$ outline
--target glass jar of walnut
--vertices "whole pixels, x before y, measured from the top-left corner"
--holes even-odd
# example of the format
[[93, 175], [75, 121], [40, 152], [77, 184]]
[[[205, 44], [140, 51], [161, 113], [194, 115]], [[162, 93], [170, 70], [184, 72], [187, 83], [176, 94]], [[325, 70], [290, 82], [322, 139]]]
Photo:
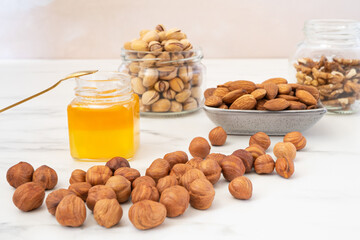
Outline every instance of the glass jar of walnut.
[[305, 38], [303, 42], [299, 45], [291, 63], [291, 75], [294, 76], [299, 84], [310, 85], [314, 86], [318, 88], [323, 105], [327, 108], [328, 112], [346, 114], [357, 112], [360, 107], [360, 26], [359, 22], [352, 20], [310, 20], [305, 23], [304, 30]]
[[118, 71], [128, 73], [131, 77], [131, 82], [133, 90], [140, 98], [140, 110], [142, 115], [172, 115], [188, 113], [198, 110], [203, 105], [203, 87], [205, 71], [205, 67], [201, 62], [203, 55], [201, 49], [193, 49], [185, 51], [163, 52], [147, 52], [122, 49], [122, 64]]

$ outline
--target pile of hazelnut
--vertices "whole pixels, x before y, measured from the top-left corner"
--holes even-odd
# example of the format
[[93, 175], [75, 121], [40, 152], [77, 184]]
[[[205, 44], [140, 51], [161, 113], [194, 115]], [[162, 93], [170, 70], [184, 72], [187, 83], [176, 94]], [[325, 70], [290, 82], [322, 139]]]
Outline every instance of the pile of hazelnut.
[[[243, 174], [251, 172], [253, 167], [257, 174], [268, 174], [273, 172], [274, 167], [279, 175], [288, 179], [294, 172], [294, 159], [297, 151], [305, 147], [306, 140], [299, 131], [286, 134], [283, 140], [275, 145], [273, 151], [277, 158], [276, 162], [266, 151], [271, 143], [269, 136], [261, 131], [250, 137], [249, 146], [245, 149], [239, 149], [227, 156], [220, 153], [210, 153], [211, 147], [208, 141], [202, 137], [197, 137], [192, 140], [189, 146], [189, 151], [193, 158], [189, 160], [187, 154], [181, 150], [165, 154], [163, 158], [155, 159], [146, 170], [145, 176], [141, 176], [139, 171], [131, 167], [126, 159], [119, 157], [114, 157], [104, 165], [96, 165], [85, 171], [78, 169], [73, 171], [69, 180], [70, 185], [68, 189], [60, 188], [49, 193], [46, 199], [46, 205], [50, 214], [54, 215], [59, 223], [64, 226], [78, 227], [82, 225], [86, 218], [86, 206], [92, 211], [95, 219], [99, 225], [109, 228], [116, 225], [122, 217], [123, 213], [121, 204], [131, 200], [133, 204], [129, 209], [128, 216], [133, 225], [138, 229], [144, 230], [156, 227], [162, 224], [166, 217], [176, 217], [183, 214], [190, 204], [193, 208], [203, 210], [210, 208], [214, 199], [215, 193], [213, 185], [218, 182], [222, 174], [229, 183], [229, 191], [237, 199], [249, 199], [252, 195], [252, 182]], [[41, 206], [45, 197], [45, 190], [54, 188], [57, 182], [57, 173], [49, 167], [42, 166], [35, 170], [29, 163], [21, 162], [8, 169], [7, 178], [10, 185], [16, 188], [13, 197], [13, 201], [16, 207], [23, 211], [30, 211]], [[226, 143], [227, 135], [225, 130], [221, 127], [216, 127], [209, 132], [209, 139], [212, 146], [220, 146]]]

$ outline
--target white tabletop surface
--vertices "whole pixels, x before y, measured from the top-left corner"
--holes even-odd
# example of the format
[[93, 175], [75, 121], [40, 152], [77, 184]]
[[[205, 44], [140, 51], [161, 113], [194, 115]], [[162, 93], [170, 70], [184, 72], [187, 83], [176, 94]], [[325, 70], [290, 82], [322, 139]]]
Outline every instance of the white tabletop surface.
[[[0, 114], [0, 239], [162, 239], [292, 239], [360, 239], [360, 114], [346, 116], [334, 115], [327, 115], [314, 126], [303, 133], [308, 142], [306, 149], [298, 152], [295, 162], [295, 172], [291, 179], [280, 178], [275, 172], [270, 175], [259, 175], [252, 173], [247, 175], [253, 183], [253, 197], [247, 201], [236, 200], [229, 194], [227, 182], [222, 178], [215, 186], [216, 196], [211, 208], [204, 211], [196, 210], [190, 207], [182, 216], [166, 220], [160, 227], [146, 231], [140, 231], [133, 227], [127, 216], [131, 203], [122, 204], [124, 214], [120, 224], [110, 229], [106, 229], [98, 225], [89, 210], [84, 226], [77, 228], [61, 227], [52, 215], [48, 213], [45, 205], [34, 211], [26, 213], [20, 211], [12, 203], [13, 188], [8, 185], [5, 175], [8, 168], [20, 161], [27, 161], [36, 168], [44, 164], [49, 165], [57, 171], [59, 178], [56, 188], [67, 188], [70, 172], [76, 168], [87, 169], [96, 163], [75, 162], [70, 156], [68, 142], [66, 107], [73, 97], [74, 82], [70, 80], [63, 83], [53, 91], [8, 111]], [[25, 61], [0, 61], [0, 108], [12, 103], [47, 87], [58, 79], [71, 72], [88, 69], [116, 70], [121, 61], [116, 60], [27, 60]], [[207, 137], [208, 133], [215, 125], [208, 119], [203, 111], [179, 118], [141, 118], [141, 145], [131, 165], [143, 174], [148, 165], [155, 159], [171, 151], [182, 150], [188, 152], [188, 145], [192, 138], [198, 136]], [[279, 76], [288, 77], [288, 64], [286, 59], [264, 59], [224, 60], [203, 60], [207, 68], [207, 85], [212, 86], [229, 80], [248, 79], [259, 82], [271, 77]], [[213, 147], [211, 151], [231, 154], [234, 150], [248, 146], [249, 136], [229, 136], [226, 144], [221, 147]], [[272, 143], [268, 153], [272, 154], [272, 148], [276, 142], [281, 141], [282, 137], [271, 137]]]

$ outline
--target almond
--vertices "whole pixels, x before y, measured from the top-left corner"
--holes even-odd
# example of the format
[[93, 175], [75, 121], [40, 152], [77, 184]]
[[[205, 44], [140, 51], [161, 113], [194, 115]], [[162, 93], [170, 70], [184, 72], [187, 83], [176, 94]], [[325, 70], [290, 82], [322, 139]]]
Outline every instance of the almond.
[[207, 98], [206, 97], [205, 104], [206, 106], [213, 107], [220, 107], [218, 106], [222, 105], [222, 99], [220, 97], [216, 96], [211, 96]]
[[255, 90], [256, 90], [256, 86], [254, 82], [243, 80], [236, 80], [238, 81], [234, 81], [230, 83], [229, 83], [228, 87], [230, 91], [236, 90], [239, 89], [245, 89], [249, 94]]
[[288, 84], [278, 84], [278, 89], [279, 87], [278, 92], [278, 94], [285, 94], [285, 95], [289, 94], [292, 90], [291, 86]]
[[228, 93], [230, 92], [228, 88], [224, 87], [218, 87], [218, 89], [217, 87], [213, 93], [213, 96], [217, 96], [222, 98], [223, 97]]
[[251, 95], [249, 94], [245, 94], [234, 101], [231, 105], [229, 109], [249, 110], [250, 110], [254, 108], [257, 102], [255, 98]]
[[307, 105], [316, 105], [317, 103], [317, 101], [312, 94], [307, 91], [303, 90], [299, 90], [299, 88], [296, 92], [296, 97], [298, 97], [300, 101], [306, 104]]
[[266, 99], [262, 99], [258, 101], [257, 100], [256, 110], [267, 110], [264, 108], [264, 104], [268, 101]]
[[[296, 90], [303, 90], [307, 91], [312, 94], [315, 99], [318, 100], [319, 100], [320, 96], [318, 89], [316, 87], [312, 86], [298, 85], [300, 86], [297, 86]], [[293, 88], [294, 90], [294, 87]]]
[[282, 78], [271, 78], [269, 79], [264, 81], [263, 84], [271, 82], [271, 83], [278, 84], [286, 84], [288, 83], [286, 79]]
[[286, 100], [282, 98], [277, 98], [268, 101], [264, 104], [264, 108], [271, 111], [280, 111], [285, 109], [289, 107], [290, 104], [289, 101]]
[[209, 88], [204, 91], [204, 95], [205, 99], [213, 95], [213, 94], [216, 89], [217, 88]]
[[303, 103], [296, 101], [289, 101], [290, 105], [288, 109], [291, 110], [303, 110], [307, 108], [307, 106]]
[[264, 89], [266, 90], [267, 94], [266, 93], [266, 98], [270, 100], [273, 99], [277, 96], [278, 92], [278, 86], [275, 84], [271, 82], [269, 82], [264, 84]]
[[239, 89], [232, 91], [226, 94], [222, 99], [223, 102], [227, 104], [231, 104], [238, 98], [246, 94], [247, 92], [246, 90], [242, 89]]
[[265, 97], [267, 93], [265, 89], [257, 89], [251, 93], [252, 97], [253, 95], [255, 99], [258, 100], [259, 100]]
[[276, 96], [279, 98], [283, 98], [289, 101], [299, 101], [299, 99], [297, 97], [288, 95], [280, 95]]

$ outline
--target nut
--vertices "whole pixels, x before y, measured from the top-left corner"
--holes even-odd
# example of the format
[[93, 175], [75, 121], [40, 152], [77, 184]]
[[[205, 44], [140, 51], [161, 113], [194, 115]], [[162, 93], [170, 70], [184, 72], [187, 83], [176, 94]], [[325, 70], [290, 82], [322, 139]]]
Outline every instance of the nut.
[[258, 132], [256, 133], [250, 137], [249, 143], [249, 147], [250, 146], [254, 144], [257, 144], [261, 146], [265, 151], [267, 150], [271, 143], [271, 141], [269, 137], [266, 133], [262, 132]]
[[286, 84], [288, 83], [286, 79], [282, 78], [271, 78], [269, 79], [264, 81], [262, 84], [270, 83], [279, 84]]
[[232, 104], [235, 100], [244, 95], [247, 94], [247, 91], [243, 89], [238, 89], [227, 93], [222, 97], [222, 101], [227, 104]]
[[166, 218], [167, 212], [166, 208], [163, 204], [149, 200], [144, 200], [134, 204], [130, 207], [128, 215], [129, 219], [134, 226], [138, 229], [143, 230], [150, 229], [158, 226], [162, 224]]
[[197, 100], [192, 97], [189, 97], [184, 103], [183, 109], [185, 110], [183, 111], [189, 111], [197, 108], [198, 106]]
[[182, 104], [175, 101], [171, 101], [171, 105], [170, 110], [172, 112], [181, 112], [183, 108]]
[[87, 199], [89, 190], [92, 186], [92, 185], [86, 182], [77, 182], [79, 183], [74, 183], [69, 186], [68, 189], [69, 190], [73, 192], [84, 201]]
[[208, 142], [205, 138], [201, 137], [195, 137], [191, 142], [189, 146], [189, 150], [190, 154], [194, 157], [199, 157], [203, 159], [209, 154], [211, 148]]
[[172, 186], [178, 185], [178, 181], [176, 177], [174, 176], [166, 176], [164, 177], [159, 179], [156, 187], [157, 187], [158, 190], [160, 194], [166, 189]]
[[300, 101], [309, 106], [310, 105], [316, 105], [317, 103], [317, 101], [312, 94], [307, 91], [303, 90], [296, 90], [296, 97], [298, 97]]
[[58, 205], [56, 209], [56, 214], [55, 212], [56, 219], [62, 226], [66, 226], [77, 227], [81, 226], [84, 222], [86, 218], [86, 208], [84, 202], [78, 197], [74, 195], [68, 195], [63, 198]]
[[97, 185], [104, 185], [107, 181], [113, 174], [112, 170], [108, 167], [106, 166], [98, 165], [90, 168], [88, 170], [86, 174], [86, 182], [87, 182], [94, 186]]
[[241, 159], [233, 155], [232, 155], [225, 157], [223, 161], [221, 163], [222, 172], [224, 177], [227, 181], [231, 181], [237, 177], [242, 176], [245, 172], [245, 167]]
[[278, 158], [286, 158], [290, 160], [294, 160], [296, 156], [296, 147], [290, 142], [279, 142], [274, 146], [273, 151], [274, 155]]
[[188, 170], [180, 179], [179, 183], [183, 186], [188, 190], [189, 190], [189, 187], [192, 182], [197, 179], [206, 179], [206, 177], [202, 171], [194, 168], [195, 169]]
[[116, 195], [114, 191], [111, 187], [103, 185], [98, 185], [91, 187], [88, 192], [88, 196], [86, 200], [86, 203], [88, 207], [92, 212], [96, 203], [96, 202], [102, 199], [116, 199]]
[[275, 163], [273, 159], [270, 155], [266, 154], [260, 156], [255, 160], [254, 165], [255, 172], [258, 174], [268, 174], [273, 172], [275, 165]]
[[203, 160], [203, 159], [199, 157], [195, 157], [191, 159], [185, 164], [191, 166], [193, 168], [199, 169], [200, 168], [200, 164]]
[[237, 99], [230, 105], [229, 109], [247, 110], [249, 110], [253, 109], [256, 105], [257, 101], [256, 100], [253, 96], [249, 94], [245, 94]]
[[143, 81], [142, 83], [144, 87], [151, 87], [157, 82], [159, 73], [158, 72], [156, 69], [152, 68], [146, 68], [145, 72], [144, 73]]
[[25, 183], [33, 181], [32, 180], [32, 178], [34, 170], [31, 164], [24, 162], [19, 162], [19, 163], [13, 166], [8, 169], [6, 177], [8, 182], [12, 187], [16, 188]]
[[290, 110], [302, 110], [307, 109], [307, 106], [303, 103], [296, 101], [289, 101], [290, 105], [288, 108]]
[[131, 193], [131, 182], [124, 177], [120, 175], [116, 175], [109, 178], [105, 185], [110, 187], [114, 190], [118, 202], [121, 203], [128, 201], [129, 198]]
[[45, 195], [45, 189], [40, 185], [36, 183], [32, 182], [27, 182], [17, 187], [13, 195], [13, 202], [17, 208], [18, 208], [23, 211], [27, 212], [35, 209], [41, 206], [43, 202]]
[[247, 151], [251, 153], [255, 162], [256, 158], [260, 156], [265, 154], [265, 150], [259, 145], [258, 144], [254, 144], [250, 146], [245, 149]]
[[221, 168], [217, 161], [212, 159], [205, 159], [200, 163], [200, 167], [199, 169], [203, 172], [206, 177], [213, 185], [218, 182], [218, 181], [220, 178], [222, 169]]
[[191, 90], [187, 89], [184, 89], [184, 90], [180, 92], [175, 95], [175, 100], [180, 103], [185, 103], [191, 95]]
[[144, 105], [150, 105], [157, 101], [160, 97], [160, 96], [158, 92], [154, 90], [150, 90], [143, 93], [142, 98], [141, 100]]
[[114, 174], [114, 176], [119, 175], [123, 176], [131, 182], [133, 182], [136, 178], [140, 177], [140, 172], [137, 170], [133, 168], [127, 167], [124, 167], [117, 169]]
[[235, 151], [231, 154], [241, 159], [245, 167], [245, 173], [250, 173], [253, 166], [254, 159], [251, 153], [243, 149], [239, 149]]
[[216, 89], [217, 88], [209, 88], [204, 91], [204, 95], [205, 99], [206, 99], [211, 96], [212, 96], [214, 92]]
[[260, 100], [264, 98], [266, 96], [267, 92], [265, 89], [256, 89], [256, 90], [251, 93], [251, 94], [256, 100]]
[[164, 98], [169, 99], [174, 99], [176, 95], [176, 92], [170, 89], [169, 89], [165, 91], [164, 91], [162, 95], [163, 95]]
[[65, 196], [70, 195], [75, 193], [67, 189], [59, 189], [54, 191], [49, 194], [48, 195], [45, 202], [48, 210], [50, 214], [55, 215], [56, 209], [61, 200], [62, 200]]
[[169, 111], [171, 106], [171, 102], [167, 99], [161, 99], [152, 104], [151, 109], [154, 112], [165, 112]]
[[221, 146], [225, 144], [227, 138], [227, 134], [225, 130], [222, 127], [218, 126], [210, 131], [209, 135], [209, 139], [213, 147], [214, 146]]
[[158, 33], [154, 30], [150, 31], [149, 31], [141, 37], [142, 40], [148, 43], [152, 41], [159, 41], [159, 37]]
[[95, 204], [94, 211], [94, 217], [98, 224], [107, 228], [110, 228], [115, 225], [118, 224], [123, 215], [123, 211], [120, 205], [117, 201], [116, 199], [101, 199]]
[[277, 87], [279, 86], [271, 82], [267, 82], [269, 83], [263, 83], [263, 86], [266, 91], [266, 98], [270, 100], [275, 98], [277, 96], [279, 88]]
[[160, 203], [164, 205], [166, 207], [167, 213], [167, 217], [176, 217], [183, 214], [185, 212], [189, 205], [190, 197], [189, 193], [184, 187], [177, 185], [168, 188], [163, 191], [160, 198]]
[[204, 179], [196, 179], [191, 183], [189, 187], [190, 201], [191, 206], [195, 208], [200, 210], [204, 210], [210, 208], [215, 196], [215, 191], [212, 185], [208, 180]]
[[188, 155], [183, 151], [174, 151], [176, 152], [172, 152], [165, 155], [164, 156], [163, 158], [168, 161], [170, 165], [170, 170], [175, 164], [182, 163], [186, 163], [188, 160]]
[[106, 166], [109, 167], [114, 173], [118, 168], [125, 167], [130, 167], [130, 165], [128, 161], [127, 160], [127, 159], [120, 157], [113, 157], [113, 158], [108, 161], [107, 160]]
[[69, 183], [72, 184], [78, 182], [85, 182], [86, 180], [86, 172], [80, 169], [75, 169], [71, 174], [71, 176], [69, 180]]
[[182, 51], [184, 48], [183, 44], [178, 40], [172, 39], [171, 40], [167, 40], [164, 46], [164, 49], [167, 51], [171, 52], [175, 52]]
[[136, 40], [132, 41], [130, 46], [132, 50], [139, 51], [148, 51], [148, 43], [142, 40]]
[[297, 151], [303, 149], [306, 145], [306, 138], [299, 132], [290, 132], [285, 135], [283, 141], [286, 142], [290, 142], [295, 146]]
[[48, 190], [52, 189], [56, 186], [58, 179], [57, 174], [55, 170], [45, 165], [42, 165], [34, 171], [33, 176], [33, 182], [37, 183], [41, 186], [46, 190]]
[[176, 92], [181, 92], [184, 88], [184, 83], [181, 79], [176, 77], [169, 81], [170, 87], [170, 88]]
[[215, 160], [219, 165], [220, 167], [221, 163], [226, 156], [226, 155], [219, 153], [212, 153], [208, 155], [205, 159], [205, 160], [210, 159]]
[[155, 160], [154, 160], [150, 166], [146, 170], [146, 176], [148, 176], [152, 177], [155, 181], [156, 182], [161, 178], [167, 176], [170, 170], [170, 165], [168, 161], [160, 158], [159, 158]]
[[193, 167], [188, 164], [178, 163], [179, 164], [175, 164], [172, 168], [169, 175], [172, 176], [173, 176], [179, 181], [182, 176], [189, 170], [193, 168]]
[[248, 94], [249, 94], [255, 90], [256, 88], [256, 84], [250, 81], [242, 80], [236, 80], [238, 81], [233, 81], [228, 83], [227, 86], [230, 91], [236, 90], [238, 89], [242, 89], [246, 90]]
[[213, 95], [208, 97], [205, 100], [205, 105], [209, 107], [218, 107], [223, 104], [222, 99], [223, 98], [216, 96]]
[[156, 187], [151, 186], [144, 184], [140, 184], [134, 189], [133, 190], [131, 194], [131, 199], [133, 203], [135, 203], [144, 200], [149, 200], [158, 201], [159, 199], [159, 193]]
[[276, 172], [281, 176], [285, 178], [290, 178], [294, 172], [294, 165], [293, 161], [286, 158], [278, 158], [276, 161], [275, 166]]
[[167, 81], [157, 81], [154, 86], [154, 89], [159, 92], [163, 92], [168, 90], [170, 86], [169, 82]]
[[279, 84], [277, 85], [278, 87], [278, 94], [283, 94], [287, 95], [288, 94], [292, 91], [292, 87], [288, 84]]
[[231, 181], [228, 187], [230, 192], [235, 198], [245, 200], [250, 199], [252, 195], [252, 191], [253, 189], [251, 181], [246, 177], [245, 176], [241, 176], [236, 178]]
[[162, 52], [163, 49], [161, 45], [158, 41], [150, 41], [148, 47], [149, 47], [149, 51], [154, 52]]
[[290, 106], [290, 102], [283, 98], [277, 98], [268, 101], [263, 105], [266, 110], [275, 111], [279, 111], [284, 110]]
[[134, 189], [136, 186], [144, 184], [146, 185], [155, 187], [156, 185], [155, 181], [152, 178], [148, 176], [143, 176], [136, 178], [132, 183], [132, 188]]

